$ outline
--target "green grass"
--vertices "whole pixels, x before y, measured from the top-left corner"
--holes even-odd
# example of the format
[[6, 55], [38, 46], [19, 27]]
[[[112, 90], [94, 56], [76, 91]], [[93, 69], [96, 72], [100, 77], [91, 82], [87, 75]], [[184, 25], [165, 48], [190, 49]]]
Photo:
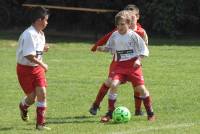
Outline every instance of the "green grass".
[[[111, 55], [103, 53], [90, 53], [90, 45], [86, 43], [61, 43], [51, 44], [51, 49], [45, 56], [45, 60], [49, 66], [49, 70], [47, 74], [48, 84], [48, 100], [47, 123], [53, 130], [49, 132], [42, 132], [40, 133], [56, 134], [139, 134], [143, 133], [148, 134], [199, 134], [200, 130], [200, 95], [199, 91], [200, 83], [200, 79], [199, 75], [200, 69], [199, 54], [200, 48], [196, 44], [193, 46], [179, 46], [168, 44], [160, 46], [150, 46], [151, 56], [143, 61], [143, 69], [146, 85], [148, 87], [153, 98], [154, 110], [157, 117], [156, 122], [151, 123], [147, 121], [146, 117], [138, 117], [132, 116], [131, 121], [125, 124], [112, 124], [114, 123], [103, 124], [99, 122], [100, 116], [106, 112], [107, 106], [107, 96], [103, 102], [101, 108], [97, 116], [92, 116], [87, 112], [98, 91], [99, 86], [107, 77], [108, 67], [111, 61]], [[30, 108], [30, 121], [27, 123], [22, 122], [19, 116], [18, 104], [23, 95], [23, 93], [18, 84], [15, 71], [16, 62], [15, 57], [16, 41], [1, 39], [0, 44], [0, 67], [0, 95], [0, 134], [32, 134], [39, 133], [35, 129], [35, 105]], [[117, 106], [123, 105], [129, 108], [133, 114], [134, 108], [132, 96], [133, 90], [130, 84], [120, 85]]]

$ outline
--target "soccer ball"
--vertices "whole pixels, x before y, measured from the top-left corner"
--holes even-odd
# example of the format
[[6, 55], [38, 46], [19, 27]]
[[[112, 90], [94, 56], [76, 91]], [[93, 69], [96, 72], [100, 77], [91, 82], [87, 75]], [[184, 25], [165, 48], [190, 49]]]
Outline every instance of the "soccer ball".
[[129, 109], [123, 106], [119, 106], [121, 107], [117, 107], [113, 112], [112, 117], [115, 123], [124, 123], [128, 122], [131, 118], [131, 114], [129, 110], [127, 110]]

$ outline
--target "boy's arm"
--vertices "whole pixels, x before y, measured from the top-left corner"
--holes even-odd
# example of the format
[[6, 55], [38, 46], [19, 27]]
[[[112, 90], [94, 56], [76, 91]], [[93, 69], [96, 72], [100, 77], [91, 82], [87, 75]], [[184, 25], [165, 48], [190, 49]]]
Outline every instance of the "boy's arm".
[[28, 55], [24, 57], [30, 61], [30, 62], [40, 65], [45, 71], [45, 73], [48, 69], [48, 65], [37, 59], [35, 55]]
[[135, 45], [138, 55], [139, 56], [144, 56], [144, 57], [149, 55], [149, 51], [143, 39], [137, 34], [136, 33], [134, 37], [133, 35], [133, 39], [135, 39], [137, 43], [136, 42], [136, 47]]
[[91, 49], [91, 51], [95, 52], [96, 51], [98, 46], [103, 46], [105, 43], [106, 45], [106, 43], [114, 31], [116, 31], [116, 29], [114, 29], [114, 30], [108, 33], [101, 38], [95, 43]]
[[104, 46], [97, 46], [97, 49], [95, 50], [102, 52], [109, 52], [110, 50], [108, 47]]
[[46, 52], [48, 52], [49, 48], [49, 45], [47, 44], [45, 44], [44, 49], [43, 51]]
[[147, 47], [148, 47], [148, 36], [145, 30], [144, 29], [144, 34], [143, 39]]
[[105, 46], [97, 46], [97, 49], [95, 50], [102, 52], [111, 52], [112, 53], [113, 46], [114, 44], [113, 45], [114, 40], [113, 42], [114, 34], [112, 33], [108, 40], [109, 41], [107, 41]]
[[144, 28], [142, 28], [142, 27], [138, 22], [137, 25], [137, 29], [133, 31], [135, 31], [141, 38], [142, 36], [142, 38], [145, 42], [145, 43], [148, 48], [148, 36]]

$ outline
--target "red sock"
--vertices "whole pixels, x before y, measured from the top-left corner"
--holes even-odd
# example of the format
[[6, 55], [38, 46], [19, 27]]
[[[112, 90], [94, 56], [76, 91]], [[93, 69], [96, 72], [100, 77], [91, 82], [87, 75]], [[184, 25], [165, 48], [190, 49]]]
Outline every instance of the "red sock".
[[37, 124], [40, 125], [44, 125], [45, 123], [45, 117], [46, 107], [37, 107], [37, 111], [36, 109], [37, 115]]
[[105, 85], [105, 84], [104, 82], [99, 90], [98, 95], [97, 93], [96, 99], [94, 103], [96, 106], [99, 106], [104, 97], [107, 93], [109, 89], [109, 87]]
[[109, 111], [114, 111], [115, 109], [115, 105], [116, 99], [114, 100], [108, 99], [108, 107]]
[[154, 113], [153, 114], [152, 102], [150, 96], [149, 96], [145, 98], [144, 97], [143, 102], [148, 116], [152, 116]]
[[135, 107], [136, 112], [137, 111], [141, 111], [141, 108], [142, 100], [140, 96], [140, 93], [135, 91], [134, 93]]

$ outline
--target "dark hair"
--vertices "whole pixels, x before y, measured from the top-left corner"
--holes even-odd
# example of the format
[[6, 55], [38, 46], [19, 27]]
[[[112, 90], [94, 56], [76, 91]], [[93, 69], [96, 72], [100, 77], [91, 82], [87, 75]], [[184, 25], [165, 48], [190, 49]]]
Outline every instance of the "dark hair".
[[34, 7], [31, 11], [30, 19], [31, 23], [33, 23], [38, 19], [44, 19], [46, 15], [49, 15], [49, 13], [48, 9], [41, 7]]
[[127, 5], [124, 9], [125, 10], [137, 11], [139, 14], [139, 9], [136, 5], [132, 4]]

